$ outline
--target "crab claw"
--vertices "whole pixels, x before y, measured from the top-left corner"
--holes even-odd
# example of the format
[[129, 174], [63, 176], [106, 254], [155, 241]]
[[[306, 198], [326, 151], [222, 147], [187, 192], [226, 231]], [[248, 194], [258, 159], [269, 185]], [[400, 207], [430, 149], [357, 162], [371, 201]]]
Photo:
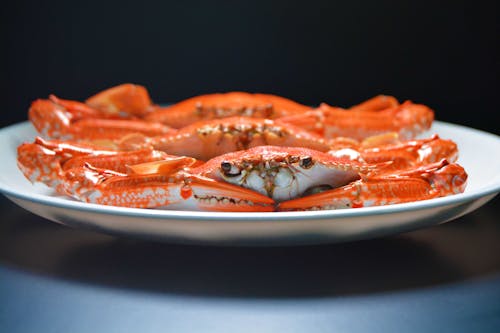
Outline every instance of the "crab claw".
[[129, 165], [126, 166], [129, 174], [172, 174], [185, 168], [190, 167], [198, 163], [196, 159], [190, 157], [182, 156], [171, 156], [163, 153], [164, 160], [147, 162], [139, 164]]
[[45, 183], [47, 186], [57, 188], [61, 182], [60, 177], [63, 173], [60, 163], [60, 157], [53, 151], [40, 145], [32, 143], [24, 143], [17, 148], [18, 159], [17, 157], [17, 163], [18, 167], [27, 179], [32, 183], [39, 182]]
[[438, 193], [432, 190], [428, 182], [424, 180], [416, 178], [410, 179], [388, 179], [380, 178], [378, 179], [360, 180], [339, 188], [288, 201], [279, 204], [278, 210], [283, 211], [306, 210], [322, 210], [352, 208], [356, 208], [394, 204], [433, 198], [437, 197]]
[[380, 111], [388, 108], [395, 107], [399, 106], [399, 102], [395, 97], [386, 95], [377, 95], [359, 104], [350, 107], [349, 110], [352, 111]]
[[94, 118], [103, 117], [103, 113], [100, 111], [91, 107], [84, 103], [78, 101], [62, 99], [52, 94], [49, 95], [49, 100], [55, 104], [60, 106], [72, 115], [75, 119], [79, 119], [87, 117]]
[[148, 122], [140, 119], [136, 119], [127, 114], [121, 116], [119, 112], [113, 113], [107, 113], [101, 110], [76, 101], [64, 100], [51, 95], [50, 99], [39, 99], [34, 101], [31, 105], [28, 114], [30, 121], [41, 135], [48, 138], [71, 139], [79, 139], [91, 140], [102, 139], [117, 140], [128, 134], [139, 133], [149, 136], [161, 135], [171, 131], [171, 128], [160, 123]]
[[362, 179], [335, 189], [280, 203], [277, 209], [282, 211], [297, 210], [318, 210], [331, 209], [354, 208], [395, 204], [435, 198], [464, 192], [468, 175], [459, 164], [449, 163], [444, 159], [439, 162], [389, 175]]
[[112, 87], [98, 93], [90, 97], [86, 100], [86, 104], [93, 108], [101, 110], [105, 112], [118, 114], [123, 113], [139, 116], [143, 116], [151, 111], [153, 106], [149, 95], [145, 87], [138, 85], [128, 83]]
[[188, 198], [190, 197], [194, 199], [196, 206], [195, 208], [201, 210], [221, 211], [242, 212], [248, 211], [261, 212], [267, 212], [274, 211], [274, 200], [266, 196], [255, 191], [238, 186], [223, 182], [216, 181], [206, 177], [195, 175], [189, 176], [189, 186], [181, 189], [181, 195]]
[[274, 201], [267, 197], [256, 192], [233, 185], [219, 182], [208, 178], [183, 172], [171, 174], [136, 174], [128, 175], [110, 170], [95, 168], [89, 165], [69, 170], [65, 174], [64, 185], [67, 194], [81, 201], [98, 204], [140, 208], [161, 208], [173, 210], [177, 209], [182, 210], [234, 211], [248, 211], [265, 212], [274, 210]]
[[353, 110], [349, 110], [336, 107], [322, 103], [319, 108], [296, 115], [280, 118], [281, 121], [294, 125], [321, 135], [328, 139], [339, 137], [349, 137], [358, 140], [362, 140], [371, 136], [391, 132], [397, 132], [401, 138], [406, 139], [412, 138], [430, 128], [434, 118], [434, 112], [427, 106], [406, 101], [400, 105], [383, 110], [375, 111]]
[[468, 176], [464, 168], [456, 163], [450, 163], [435, 171], [435, 172], [424, 175], [433, 185], [439, 192], [441, 196], [462, 193], [464, 192], [467, 184], [467, 180]]

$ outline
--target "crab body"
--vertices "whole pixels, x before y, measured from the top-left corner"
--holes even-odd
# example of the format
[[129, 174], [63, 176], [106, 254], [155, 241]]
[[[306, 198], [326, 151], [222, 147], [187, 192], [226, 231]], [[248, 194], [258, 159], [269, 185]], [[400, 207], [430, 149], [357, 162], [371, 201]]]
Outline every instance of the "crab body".
[[247, 149], [258, 146], [270, 145], [286, 147], [305, 147], [326, 152], [330, 147], [321, 137], [295, 126], [268, 119], [261, 118], [229, 117], [231, 118], [218, 119], [198, 122], [183, 128], [174, 133], [156, 137], [146, 141], [155, 149], [167, 152], [170, 154], [191, 156], [201, 160], [206, 160], [227, 153]]
[[260, 146], [251, 149], [225, 154], [212, 159], [192, 171], [217, 180], [226, 182], [254, 190], [270, 197], [278, 202], [301, 196], [310, 192], [319, 187], [328, 187], [333, 188], [341, 186], [359, 178], [359, 172], [366, 172], [370, 168], [366, 165], [343, 157], [339, 158], [311, 149], [294, 147]]

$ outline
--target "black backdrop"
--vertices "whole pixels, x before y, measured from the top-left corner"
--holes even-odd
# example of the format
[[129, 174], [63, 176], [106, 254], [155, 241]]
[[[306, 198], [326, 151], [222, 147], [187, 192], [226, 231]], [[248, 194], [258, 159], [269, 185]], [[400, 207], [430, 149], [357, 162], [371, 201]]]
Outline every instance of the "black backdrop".
[[437, 119], [458, 123], [498, 133], [499, 129], [496, 121], [499, 65], [497, 8], [496, 1], [283, 1], [159, 1], [155, 3], [147, 1], [53, 1], [41, 3], [37, 1], [19, 0], [1, 6], [2, 62], [1, 126], [26, 119], [27, 108], [32, 100], [53, 93], [63, 98], [83, 99], [100, 90], [124, 82], [143, 84], [148, 88], [154, 101], [158, 103], [174, 102], [197, 94], [221, 91], [239, 90], [279, 94], [307, 104], [317, 104], [322, 101], [341, 106], [348, 106], [380, 93], [427, 104], [435, 109]]

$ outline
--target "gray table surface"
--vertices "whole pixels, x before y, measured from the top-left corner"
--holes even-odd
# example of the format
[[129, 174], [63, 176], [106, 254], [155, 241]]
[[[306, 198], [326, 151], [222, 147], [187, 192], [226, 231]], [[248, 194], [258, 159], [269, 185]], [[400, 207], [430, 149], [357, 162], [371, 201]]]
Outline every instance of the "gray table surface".
[[316, 246], [258, 248], [189, 246], [126, 239], [60, 226], [21, 209], [2, 196], [0, 200], [0, 331], [7, 332], [500, 332], [500, 199], [496, 198], [480, 209], [451, 223], [391, 237], [347, 243]]

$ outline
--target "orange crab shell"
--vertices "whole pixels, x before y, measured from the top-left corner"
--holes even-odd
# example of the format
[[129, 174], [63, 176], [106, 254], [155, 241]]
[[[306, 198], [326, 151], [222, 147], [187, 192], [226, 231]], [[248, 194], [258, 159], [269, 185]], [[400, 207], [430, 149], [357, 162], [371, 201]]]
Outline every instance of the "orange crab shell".
[[304, 147], [325, 152], [330, 148], [329, 144], [319, 136], [292, 125], [283, 123], [279, 121], [261, 118], [231, 117], [222, 119], [215, 119], [197, 122], [169, 134], [158, 136], [147, 141], [156, 149], [164, 151], [174, 155], [186, 155], [202, 160], [207, 160], [222, 154], [247, 149], [258, 146], [270, 145], [288, 147]]
[[100, 92], [90, 97], [86, 100], [86, 104], [93, 108], [101, 110], [111, 114], [124, 113], [140, 116], [144, 116], [145, 115], [153, 110], [153, 105], [147, 89], [142, 86], [128, 83], [126, 84], [118, 85]]
[[168, 107], [158, 107], [152, 112], [146, 116], [146, 120], [163, 123], [174, 128], [181, 128], [197, 121], [208, 120], [216, 118], [223, 118], [235, 116], [241, 116], [263, 118], [268, 118], [272, 119], [290, 115], [299, 114], [312, 108], [279, 96], [268, 94], [253, 94], [245, 92], [230, 92], [201, 95], [187, 99]]

